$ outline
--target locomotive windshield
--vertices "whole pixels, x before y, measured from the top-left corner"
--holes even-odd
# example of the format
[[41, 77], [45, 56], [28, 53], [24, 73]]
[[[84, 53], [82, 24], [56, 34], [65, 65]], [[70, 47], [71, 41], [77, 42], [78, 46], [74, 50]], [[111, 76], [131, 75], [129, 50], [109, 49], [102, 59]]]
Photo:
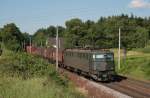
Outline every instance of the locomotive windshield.
[[93, 54], [93, 59], [96, 61], [113, 61], [113, 54]]

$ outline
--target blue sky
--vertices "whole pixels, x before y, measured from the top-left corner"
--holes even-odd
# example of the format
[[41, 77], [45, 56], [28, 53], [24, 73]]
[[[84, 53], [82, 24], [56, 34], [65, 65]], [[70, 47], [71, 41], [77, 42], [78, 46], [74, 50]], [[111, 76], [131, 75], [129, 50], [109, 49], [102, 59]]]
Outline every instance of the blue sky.
[[8, 23], [14, 22], [19, 27], [22, 32], [27, 32], [31, 34], [32, 34], [38, 29], [42, 27], [46, 28], [50, 25], [60, 25], [64, 26], [65, 25], [65, 21], [70, 19], [73, 18], [79, 18], [85, 21], [86, 20], [90, 19], [95, 21], [99, 19], [100, 17], [101, 16], [118, 15], [122, 13], [128, 14], [132, 13], [137, 16], [146, 17], [150, 16], [150, 0], [0, 0], [0, 27]]

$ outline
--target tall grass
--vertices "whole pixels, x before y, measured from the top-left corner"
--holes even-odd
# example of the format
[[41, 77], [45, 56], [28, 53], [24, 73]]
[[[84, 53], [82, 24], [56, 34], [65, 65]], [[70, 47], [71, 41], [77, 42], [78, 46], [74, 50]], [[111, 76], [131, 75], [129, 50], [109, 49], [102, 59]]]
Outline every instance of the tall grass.
[[72, 87], [71, 86], [67, 87], [62, 87], [58, 85], [54, 82], [49, 81], [47, 84], [48, 85], [43, 85], [44, 81], [45, 83], [46, 78], [42, 77], [43, 78], [35, 78], [24, 80], [23, 80], [20, 78], [16, 78], [12, 77], [14, 78], [6, 77], [1, 77], [0, 80], [0, 97], [3, 98], [81, 98], [85, 97], [78, 92]]
[[127, 57], [125, 62], [124, 63], [123, 56], [123, 51], [121, 51], [121, 69], [119, 70], [117, 66], [118, 64], [117, 65], [118, 57], [118, 53], [117, 49], [112, 49], [113, 52], [114, 50], [115, 57], [115, 61], [116, 69], [118, 73], [119, 74], [126, 75], [126, 76], [142, 80], [146, 80], [150, 81], [150, 46], [146, 46], [148, 47], [142, 48], [133, 49], [132, 51], [128, 51], [127, 53]]
[[150, 46], [148, 46], [144, 48], [134, 49], [136, 51], [146, 53], [150, 53]]
[[80, 94], [75, 88], [68, 80], [66, 77], [62, 76], [59, 75], [55, 70], [54, 65], [49, 64], [49, 62], [48, 61], [36, 56], [29, 55], [25, 53], [16, 53], [9, 51], [4, 51], [2, 56], [0, 58], [0, 98], [83, 98], [84, 96], [85, 95]]
[[118, 73], [132, 77], [137, 79], [146, 80], [150, 80], [150, 55], [149, 57], [147, 56], [139, 57], [133, 56], [135, 57], [131, 56], [133, 57], [128, 57], [126, 60], [126, 62], [123, 62], [123, 60], [121, 60], [121, 68], [122, 69], [118, 70]]

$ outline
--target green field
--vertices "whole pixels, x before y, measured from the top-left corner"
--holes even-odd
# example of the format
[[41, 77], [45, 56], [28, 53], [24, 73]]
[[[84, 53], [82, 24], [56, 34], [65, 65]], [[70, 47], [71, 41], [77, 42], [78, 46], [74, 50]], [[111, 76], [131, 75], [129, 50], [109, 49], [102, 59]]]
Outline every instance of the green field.
[[[145, 47], [147, 48], [135, 49], [131, 50], [133, 51], [128, 51], [127, 54], [127, 58], [125, 63], [123, 60], [123, 55], [121, 50], [121, 68], [119, 71], [118, 68], [116, 68], [118, 73], [122, 75], [123, 75], [133, 78], [146, 81], [150, 81], [150, 47]], [[117, 66], [117, 57], [118, 59], [117, 52], [118, 54], [117, 49], [113, 49], [112, 51], [114, 51], [115, 55], [115, 60]]]
[[4, 51], [3, 55], [0, 58], [0, 98], [84, 98], [84, 95], [80, 93], [77, 89], [65, 76], [61, 76], [57, 73], [55, 71], [54, 65], [49, 64], [47, 60], [41, 59], [42, 58], [32, 56], [25, 53], [16, 53], [9, 51]]

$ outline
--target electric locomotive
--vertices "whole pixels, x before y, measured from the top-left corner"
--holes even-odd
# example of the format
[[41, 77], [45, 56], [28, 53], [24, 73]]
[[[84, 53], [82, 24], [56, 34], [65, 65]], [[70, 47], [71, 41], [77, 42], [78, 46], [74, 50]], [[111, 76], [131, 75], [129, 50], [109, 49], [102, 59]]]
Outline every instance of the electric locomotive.
[[114, 57], [114, 53], [110, 51], [98, 50], [86, 50], [82, 49], [84, 50], [76, 49], [66, 49], [64, 52], [64, 58], [63, 62], [64, 66], [68, 67], [73, 70], [79, 73], [81, 73], [89, 76], [96, 80], [101, 81], [106, 81], [113, 80], [113, 76], [115, 75], [115, 70]]

